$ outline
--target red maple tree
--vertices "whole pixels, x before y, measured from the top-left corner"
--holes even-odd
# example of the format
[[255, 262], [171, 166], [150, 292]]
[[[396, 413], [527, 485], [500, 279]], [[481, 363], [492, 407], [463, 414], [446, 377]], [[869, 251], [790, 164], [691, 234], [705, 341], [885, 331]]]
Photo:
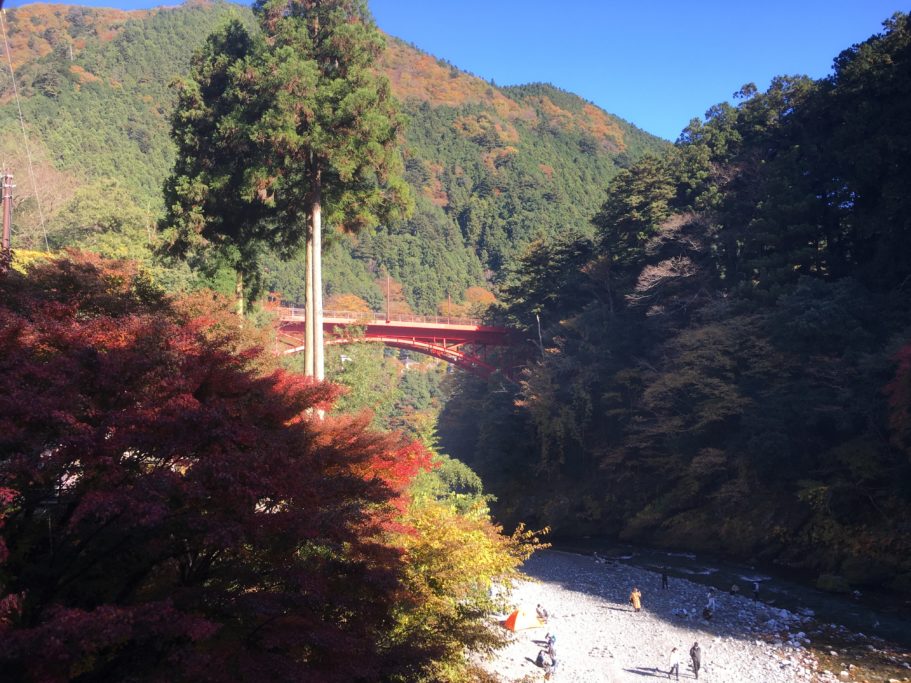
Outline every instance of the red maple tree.
[[218, 300], [207, 294], [177, 303], [160, 294], [130, 265], [71, 253], [66, 258], [34, 266], [26, 277], [12, 271], [0, 279], [0, 669], [12, 680], [50, 681], [153, 680], [182, 681], [268, 680], [319, 681], [379, 680], [429, 654], [386, 637], [392, 608], [406, 598], [400, 591], [401, 552], [383, 541], [395, 523], [409, 480], [429, 463], [427, 451], [367, 430], [359, 420], [311, 420], [308, 413], [333, 401], [337, 388], [278, 370]]

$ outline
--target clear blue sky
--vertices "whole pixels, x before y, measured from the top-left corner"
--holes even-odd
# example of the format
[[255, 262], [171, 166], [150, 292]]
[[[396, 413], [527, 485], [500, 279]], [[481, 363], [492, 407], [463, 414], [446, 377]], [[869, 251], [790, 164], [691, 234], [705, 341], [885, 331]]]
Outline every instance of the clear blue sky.
[[692, 117], [701, 117], [710, 106], [727, 99], [746, 82], [755, 82], [763, 91], [775, 75], [806, 74], [817, 79], [829, 74], [834, 57], [842, 50], [881, 31], [882, 22], [896, 11], [910, 8], [899, 0], [707, 0], [692, 2], [654, 0], [368, 0], [380, 28], [481, 77], [505, 86], [543, 80], [575, 93], [654, 134], [674, 140]]
[[[909, 11], [900, 0], [707, 0], [700, 2], [654, 0], [368, 0], [380, 28], [485, 79], [504, 85], [545, 81], [575, 93], [651, 132], [673, 141], [692, 117], [701, 116], [711, 105], [727, 99], [746, 82], [755, 82], [763, 91], [775, 74], [806, 74], [817, 79], [829, 74], [833, 58], [842, 50], [880, 31], [882, 22], [898, 10]], [[162, 4], [149, 0], [90, 0], [71, 4], [141, 8]], [[8, 1], [5, 6], [25, 4], [20, 0]]]

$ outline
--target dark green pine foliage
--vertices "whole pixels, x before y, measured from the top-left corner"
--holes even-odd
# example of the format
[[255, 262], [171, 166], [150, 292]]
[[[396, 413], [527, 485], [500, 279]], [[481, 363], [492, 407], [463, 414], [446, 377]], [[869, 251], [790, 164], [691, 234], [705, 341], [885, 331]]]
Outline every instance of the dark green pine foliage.
[[[618, 176], [595, 219], [598, 240], [592, 246], [584, 236], [536, 245], [519, 260], [503, 313], [533, 331], [537, 312], [551, 310], [558, 314], [542, 316], [543, 355], [528, 333], [528, 363], [508, 414], [492, 412], [473, 382], [457, 391], [441, 418], [443, 447], [481, 474], [506, 518], [552, 525], [556, 535], [604, 534], [642, 543], [706, 550], [788, 565], [813, 576], [835, 573], [847, 582], [911, 592], [911, 454], [907, 449], [904, 387], [911, 330], [911, 239], [908, 150], [911, 134], [911, 20], [900, 13], [885, 23], [884, 32], [840, 54], [830, 78], [779, 77], [761, 94], [750, 84], [736, 94], [737, 103], [711, 107], [704, 120], [693, 120], [666, 156], [645, 159]], [[458, 426], [467, 415], [475, 419], [472, 432]], [[552, 257], [559, 273], [545, 273], [546, 258]], [[582, 258], [561, 260], [558, 254], [578, 254]]]
[[647, 157], [630, 169], [622, 171], [610, 186], [607, 199], [593, 220], [598, 232], [599, 247], [603, 255], [599, 264], [607, 290], [606, 294], [609, 311], [614, 314], [618, 290], [630, 284], [629, 278], [642, 263], [646, 241], [655, 236], [659, 227], [671, 214], [670, 200], [675, 196], [675, 189], [667, 162], [653, 157]]
[[190, 77], [177, 83], [178, 101], [172, 120], [172, 136], [177, 146], [177, 158], [173, 172], [165, 184], [166, 215], [161, 222], [165, 240], [163, 251], [169, 255], [189, 260], [214, 271], [220, 264], [228, 264], [237, 274], [239, 310], [243, 311], [243, 300], [255, 294], [258, 288], [258, 259], [264, 248], [277, 245], [274, 201], [269, 192], [262, 168], [262, 159], [267, 155], [252, 129], [263, 114], [264, 102], [246, 87], [250, 64], [255, 63], [262, 46], [238, 21], [232, 21], [224, 29], [208, 38], [204, 47], [194, 58]]
[[[282, 220], [287, 225], [298, 223], [309, 213], [314, 181], [319, 183], [327, 224], [352, 232], [401, 219], [411, 211], [410, 193], [401, 176], [402, 163], [398, 145], [403, 123], [386, 78], [372, 70], [385, 44], [364, 3], [354, 0], [322, 0], [304, 1], [270, 0], [256, 3], [254, 10], [269, 41], [254, 72], [247, 76], [249, 90], [263, 98], [264, 106], [253, 129], [255, 137], [270, 150], [265, 162], [271, 164], [262, 180], [266, 192], [273, 195]], [[300, 234], [290, 241], [295, 246], [301, 242]]]
[[[324, 204], [328, 223], [353, 232], [395, 218], [410, 208], [410, 194], [400, 174], [400, 157], [397, 147], [401, 123], [387, 81], [370, 70], [382, 48], [382, 40], [362, 2], [289, 3], [276, 1], [258, 4], [255, 8], [264, 38], [254, 37], [236, 20], [211, 38], [195, 60], [190, 80], [181, 83], [178, 106], [173, 119], [173, 137], [179, 148], [175, 170], [167, 184], [165, 227], [168, 252], [180, 256], [214, 250], [218, 261], [228, 261], [245, 281], [259, 282], [261, 252], [266, 249], [291, 258], [309, 236], [314, 204]], [[257, 289], [249, 288], [248, 299]]]

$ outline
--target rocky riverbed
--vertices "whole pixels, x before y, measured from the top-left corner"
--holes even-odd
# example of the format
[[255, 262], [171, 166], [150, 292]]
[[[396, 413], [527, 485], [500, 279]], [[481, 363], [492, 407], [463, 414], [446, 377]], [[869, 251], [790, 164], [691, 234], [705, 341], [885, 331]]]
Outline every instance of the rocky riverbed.
[[[713, 591], [716, 609], [710, 621], [701, 616], [710, 592], [703, 586], [672, 576], [667, 590], [661, 590], [660, 574], [626, 564], [558, 551], [542, 551], [529, 560], [523, 570], [533, 580], [520, 583], [514, 591], [514, 602], [532, 612], [539, 602], [551, 612], [547, 626], [516, 632], [509, 645], [481, 664], [488, 671], [508, 683], [543, 680], [545, 672], [533, 662], [547, 632], [556, 634], [557, 669], [553, 681], [586, 683], [667, 680], [668, 658], [673, 646], [681, 652], [680, 679], [695, 680], [689, 661], [689, 649], [697, 640], [701, 646], [703, 666], [698, 679], [712, 683], [767, 683], [853, 681], [858, 682], [911, 681], [911, 654], [859, 634], [850, 634], [836, 624], [819, 624], [812, 613], [795, 613], [741, 596]], [[632, 586], [638, 586], [642, 594], [642, 611], [636, 614], [627, 602]], [[882, 659], [885, 666], [878, 669], [867, 666], [867, 661], [850, 662], [858, 650], [870, 653], [872, 660]], [[829, 645], [838, 641], [843, 647]]]

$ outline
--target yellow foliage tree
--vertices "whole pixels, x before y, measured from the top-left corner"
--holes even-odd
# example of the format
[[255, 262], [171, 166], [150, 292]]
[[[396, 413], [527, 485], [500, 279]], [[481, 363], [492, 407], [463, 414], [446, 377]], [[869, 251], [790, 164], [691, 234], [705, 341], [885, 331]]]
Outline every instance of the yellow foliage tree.
[[449, 317], [463, 317], [467, 315], [466, 305], [464, 304], [453, 302], [447, 299], [445, 299], [437, 303], [438, 315]]
[[371, 312], [370, 306], [361, 298], [353, 294], [334, 294], [327, 298], [325, 305], [325, 310], [361, 313], [367, 313]]
[[486, 310], [491, 305], [496, 302], [496, 297], [488, 290], [479, 286], [471, 286], [465, 292], [464, 297], [464, 301], [460, 303], [444, 300], [440, 301], [437, 305], [438, 314], [442, 316], [461, 317], [467, 316], [476, 317], [480, 317]]
[[503, 535], [502, 529], [490, 520], [486, 503], [481, 498], [465, 510], [453, 501], [417, 496], [407, 512], [405, 522], [413, 531], [400, 537], [407, 559], [405, 590], [415, 599], [412, 607], [402, 607], [397, 616], [395, 636], [443, 648], [430, 670], [424, 671], [416, 680], [445, 682], [466, 680], [468, 665], [464, 651], [488, 651], [505, 644], [504, 632], [490, 624], [489, 614], [504, 611], [512, 579], [520, 577], [519, 566], [538, 548], [544, 547], [536, 534], [520, 528], [511, 536]]
[[465, 295], [466, 305], [466, 311], [468, 315], [476, 317], [482, 316], [490, 306], [496, 302], [496, 298], [491, 292], [484, 288], [477, 286], [467, 288]]

